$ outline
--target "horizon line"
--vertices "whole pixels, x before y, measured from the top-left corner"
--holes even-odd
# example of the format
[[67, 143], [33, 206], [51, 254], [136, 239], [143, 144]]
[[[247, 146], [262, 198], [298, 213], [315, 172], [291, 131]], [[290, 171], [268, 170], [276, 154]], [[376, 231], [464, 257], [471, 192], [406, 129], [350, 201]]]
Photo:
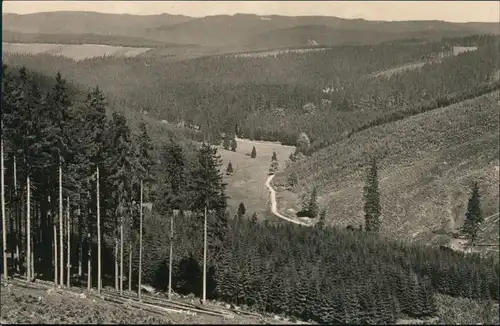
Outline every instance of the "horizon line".
[[490, 24], [495, 23], [500, 23], [500, 18], [496, 21], [453, 21], [438, 19], [422, 19], [400, 20], [372, 20], [359, 17], [357, 18], [346, 18], [337, 16], [325, 15], [294, 15], [272, 14], [241, 13], [225, 14], [211, 14], [203, 16], [191, 16], [183, 14], [175, 14], [164, 12], [156, 14], [144, 13], [115, 13], [99, 11], [85, 10], [56, 10], [52, 11], [40, 11], [27, 13], [7, 12], [2, 11], [2, 15], [17, 15], [24, 16], [37, 14], [56, 13], [91, 13], [113, 15], [144, 16], [142, 17], [168, 15], [173, 16], [181, 16], [196, 19], [200, 19], [210, 17], [225, 16], [232, 17], [238, 15], [242, 15], [264, 17], [268, 17], [272, 16], [293, 18], [296, 17], [318, 17], [335, 18], [345, 20], [359, 20], [371, 22], [441, 22], [457, 24], [480, 23]]

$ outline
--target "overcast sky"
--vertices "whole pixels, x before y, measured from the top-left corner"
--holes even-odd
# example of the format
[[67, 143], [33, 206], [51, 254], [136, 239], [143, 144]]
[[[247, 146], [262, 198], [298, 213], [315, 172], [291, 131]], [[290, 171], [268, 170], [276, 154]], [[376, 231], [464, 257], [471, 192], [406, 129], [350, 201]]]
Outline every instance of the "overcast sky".
[[198, 17], [210, 15], [244, 13], [251, 13], [261, 15], [273, 14], [290, 16], [309, 15], [316, 15], [333, 16], [345, 18], [361, 18], [369, 20], [442, 20], [456, 22], [476, 21], [481, 22], [500, 22], [500, 1], [394, 1], [390, 2], [378, 1], [335, 1], [229, 1], [17, 1], [11, 0], [2, 2], [3, 13], [16, 13], [20, 14], [49, 11], [93, 11], [109, 13], [125, 13], [146, 15], [166, 13], [173, 14], [180, 14]]

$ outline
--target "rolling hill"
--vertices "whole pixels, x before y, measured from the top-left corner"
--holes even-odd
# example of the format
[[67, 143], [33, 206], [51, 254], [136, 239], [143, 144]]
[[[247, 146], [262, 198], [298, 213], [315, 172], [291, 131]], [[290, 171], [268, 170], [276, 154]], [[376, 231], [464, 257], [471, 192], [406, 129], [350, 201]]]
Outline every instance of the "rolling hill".
[[[16, 33], [17, 42], [27, 42], [34, 37], [30, 34], [95, 35], [143, 38], [150, 43], [154, 41], [166, 43], [195, 44], [210, 48], [217, 48], [223, 53], [246, 50], [253, 50], [284, 47], [298, 47], [310, 45], [309, 40], [314, 40], [318, 43], [327, 45], [352, 44], [369, 44], [412, 37], [428, 40], [435, 40], [443, 37], [498, 33], [497, 23], [452, 23], [440, 21], [420, 21], [398, 22], [368, 21], [361, 19], [344, 19], [335, 17], [313, 16], [304, 17], [270, 16], [261, 16], [248, 14], [218, 15], [199, 18], [168, 14], [152, 15], [140, 15], [108, 14], [92, 12], [47, 12], [24, 15], [12, 14], [3, 14], [2, 26], [4, 40], [9, 34]], [[100, 42], [108, 41], [105, 37]]]
[[56, 34], [93, 34], [113, 36], [133, 36], [138, 37], [146, 31], [151, 28], [184, 22], [193, 19], [189, 17], [165, 14], [155, 15], [147, 15], [112, 14], [93, 12], [79, 12], [62, 11], [58, 12], [43, 12], [23, 15], [10, 13], [2, 15], [2, 30], [6, 31], [23, 33]]
[[[327, 219], [329, 223], [345, 227], [349, 224], [356, 226], [364, 222], [362, 193], [369, 160], [374, 156], [378, 160], [382, 210], [383, 232], [394, 237], [410, 240], [441, 241], [435, 237], [436, 232], [446, 235], [445, 239], [462, 224], [472, 181], [479, 181], [482, 198], [482, 207], [485, 217], [498, 212], [499, 198], [498, 180], [499, 152], [499, 91], [477, 98], [361, 131], [314, 154], [308, 159], [297, 163], [275, 178], [275, 185], [282, 187], [281, 196], [285, 199], [279, 206], [297, 208], [299, 194], [311, 191], [312, 186], [318, 186], [320, 206], [327, 210]], [[292, 172], [298, 175], [299, 185], [295, 193], [284, 189], [287, 176]]]
[[96, 44], [137, 47], [143, 47], [160, 48], [180, 46], [181, 45], [137, 37], [117, 35], [104, 35], [88, 33], [68, 34], [62, 34], [24, 33], [5, 30], [2, 33], [2, 42], [11, 43], [44, 43], [67, 44]]

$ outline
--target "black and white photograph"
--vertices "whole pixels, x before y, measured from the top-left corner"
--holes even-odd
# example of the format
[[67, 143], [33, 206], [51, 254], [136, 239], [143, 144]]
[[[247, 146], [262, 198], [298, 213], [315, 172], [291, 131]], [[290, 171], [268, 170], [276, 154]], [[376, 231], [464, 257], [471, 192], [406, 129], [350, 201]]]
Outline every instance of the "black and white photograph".
[[154, 324], [499, 325], [500, 83], [500, 1], [2, 1], [1, 192], [0, 324]]

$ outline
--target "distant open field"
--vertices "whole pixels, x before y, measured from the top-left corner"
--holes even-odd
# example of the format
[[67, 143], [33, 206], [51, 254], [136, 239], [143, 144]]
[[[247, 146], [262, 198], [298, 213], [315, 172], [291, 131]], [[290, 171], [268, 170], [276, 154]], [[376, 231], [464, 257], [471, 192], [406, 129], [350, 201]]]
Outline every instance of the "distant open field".
[[[265, 186], [265, 182], [267, 177], [273, 150], [276, 151], [281, 171], [284, 167], [284, 163], [295, 149], [293, 146], [286, 146], [271, 142], [251, 141], [244, 139], [238, 139], [236, 152], [224, 150], [221, 146], [219, 150], [223, 163], [222, 169], [227, 187], [228, 195], [231, 197], [228, 203], [235, 213], [240, 202], [243, 202], [247, 210], [247, 215], [250, 216], [256, 211], [260, 218], [269, 216], [270, 206], [269, 193]], [[233, 174], [229, 176], [225, 175], [226, 168], [229, 162], [231, 162], [234, 170]], [[253, 159], [246, 155], [251, 153], [253, 145], [257, 152], [257, 157]]]
[[283, 54], [292, 53], [300, 53], [315, 52], [328, 50], [329, 48], [324, 47], [322, 48], [313, 48], [291, 49], [279, 49], [264, 51], [256, 51], [252, 52], [240, 53], [231, 54], [230, 56], [239, 57], [249, 57], [251, 58], [256, 57], [260, 57], [275, 56]]
[[73, 59], [77, 61], [98, 57], [110, 56], [119, 57], [135, 57], [145, 53], [152, 48], [125, 47], [95, 44], [59, 44], [37, 43], [32, 43], [28, 44], [24, 43], [10, 43], [2, 42], [3, 49], [1, 50], [10, 53], [41, 54], [49, 54], [57, 56], [61, 56]]
[[420, 62], [410, 63], [389, 69], [383, 71], [377, 72], [372, 74], [373, 77], [390, 77], [396, 74], [401, 73], [405, 71], [418, 69], [424, 66], [424, 65], [433, 61], [439, 61], [447, 57], [460, 54], [465, 52], [472, 51], [476, 51], [477, 47], [454, 46], [450, 52], [446, 52], [439, 53], [436, 59], [424, 61]]

